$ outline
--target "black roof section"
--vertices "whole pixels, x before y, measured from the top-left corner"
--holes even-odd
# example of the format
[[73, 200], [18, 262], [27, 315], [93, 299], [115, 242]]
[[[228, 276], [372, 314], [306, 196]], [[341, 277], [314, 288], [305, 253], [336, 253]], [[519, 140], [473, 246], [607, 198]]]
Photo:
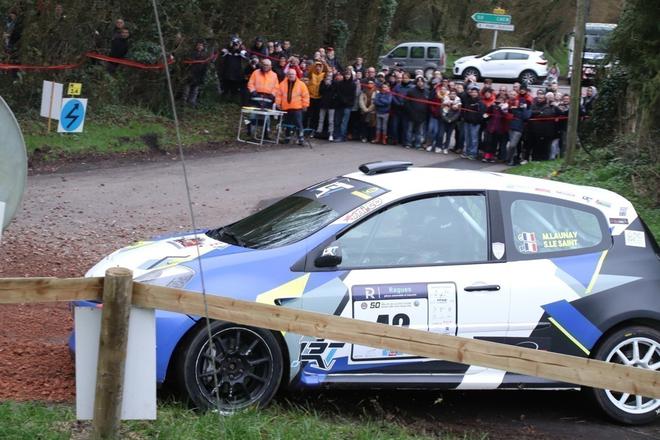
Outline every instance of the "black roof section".
[[377, 161], [363, 164], [359, 166], [359, 171], [360, 171], [367, 175], [371, 175], [387, 173], [391, 172], [404, 171], [413, 165], [412, 162], [406, 161]]

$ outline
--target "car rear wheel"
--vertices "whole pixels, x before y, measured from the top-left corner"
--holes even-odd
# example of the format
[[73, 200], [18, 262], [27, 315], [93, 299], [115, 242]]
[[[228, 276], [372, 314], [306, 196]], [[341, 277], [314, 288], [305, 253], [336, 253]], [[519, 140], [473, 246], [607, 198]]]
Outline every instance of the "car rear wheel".
[[211, 325], [212, 342], [210, 345], [206, 325], [198, 327], [195, 333], [190, 335], [188, 346], [180, 350], [176, 365], [178, 380], [183, 392], [189, 397], [195, 407], [202, 409], [217, 409], [224, 414], [230, 414], [253, 406], [264, 407], [271, 401], [278, 389], [282, 378], [283, 366], [283, 358], [280, 345], [271, 331], [219, 321], [213, 321]]
[[534, 71], [530, 70], [526, 70], [521, 73], [519, 77], [520, 82], [528, 85], [532, 85], [536, 83], [538, 81], [538, 77], [536, 73]]
[[473, 75], [475, 76], [477, 81], [480, 79], [480, 73], [478, 69], [472, 67], [468, 67], [463, 71], [463, 75], [464, 79], [467, 79], [468, 76]]
[[[600, 360], [657, 371], [660, 370], [660, 332], [656, 329], [644, 326], [631, 326], [616, 331], [608, 336], [598, 348], [594, 357]], [[656, 399], [608, 390], [592, 389], [590, 391], [598, 404], [609, 417], [620, 423], [636, 425], [649, 423], [660, 417], [660, 399]]]

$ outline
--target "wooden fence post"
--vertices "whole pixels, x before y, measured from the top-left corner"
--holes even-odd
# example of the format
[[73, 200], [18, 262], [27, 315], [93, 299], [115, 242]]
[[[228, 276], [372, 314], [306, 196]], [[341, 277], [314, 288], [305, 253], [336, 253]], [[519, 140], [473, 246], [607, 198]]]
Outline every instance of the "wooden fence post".
[[131, 271], [125, 268], [115, 267], [107, 270], [105, 275], [103, 291], [103, 302], [95, 395], [93, 421], [93, 439], [98, 440], [115, 439], [119, 438], [124, 375], [128, 332], [128, 324], [131, 305], [133, 284]]

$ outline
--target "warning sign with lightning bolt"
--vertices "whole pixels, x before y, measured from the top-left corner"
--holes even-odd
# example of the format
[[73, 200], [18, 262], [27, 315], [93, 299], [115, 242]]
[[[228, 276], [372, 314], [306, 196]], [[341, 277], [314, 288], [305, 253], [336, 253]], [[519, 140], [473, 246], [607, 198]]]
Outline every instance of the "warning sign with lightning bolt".
[[83, 131], [84, 122], [87, 104], [87, 99], [81, 98], [64, 98], [62, 102], [58, 128], [58, 132], [71, 133], [79, 133]]

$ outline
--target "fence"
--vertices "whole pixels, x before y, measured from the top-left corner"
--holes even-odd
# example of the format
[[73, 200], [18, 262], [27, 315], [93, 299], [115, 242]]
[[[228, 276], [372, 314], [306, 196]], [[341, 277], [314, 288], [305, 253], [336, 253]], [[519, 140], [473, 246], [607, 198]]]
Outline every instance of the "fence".
[[[497, 343], [445, 335], [334, 316], [208, 295], [208, 317], [235, 323], [403, 352], [425, 357], [475, 365], [575, 384], [656, 398], [660, 398], [660, 372], [578, 357]], [[127, 333], [128, 307], [133, 306], [158, 309], [201, 316], [205, 315], [204, 301], [201, 294], [178, 289], [149, 285], [131, 281], [131, 273], [127, 269], [110, 268], [104, 278], [86, 278], [58, 279], [50, 278], [0, 279], [0, 304], [85, 300], [104, 300], [94, 420], [96, 438], [112, 438], [118, 431], [121, 390]]]

